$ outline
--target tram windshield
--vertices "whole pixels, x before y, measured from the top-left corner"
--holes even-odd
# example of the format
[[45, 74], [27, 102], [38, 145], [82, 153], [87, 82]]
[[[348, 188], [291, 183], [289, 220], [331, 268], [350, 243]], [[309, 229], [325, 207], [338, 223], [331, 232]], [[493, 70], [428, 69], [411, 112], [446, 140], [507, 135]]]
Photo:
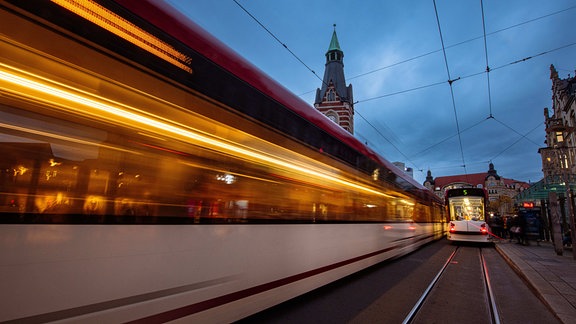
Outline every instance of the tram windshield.
[[450, 216], [451, 220], [456, 221], [485, 221], [484, 205], [482, 197], [455, 197], [449, 199]]

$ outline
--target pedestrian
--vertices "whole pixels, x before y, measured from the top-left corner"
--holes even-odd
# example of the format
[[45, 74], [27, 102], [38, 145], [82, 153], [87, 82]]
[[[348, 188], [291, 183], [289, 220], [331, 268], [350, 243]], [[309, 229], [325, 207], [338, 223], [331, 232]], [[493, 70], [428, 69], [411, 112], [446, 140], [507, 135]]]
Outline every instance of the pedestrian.
[[509, 227], [508, 225], [509, 231], [509, 242], [512, 242], [515, 238], [518, 239], [519, 237], [518, 233], [520, 228], [519, 229], [518, 216], [515, 215], [509, 218]]
[[518, 218], [518, 223], [519, 231], [517, 234], [518, 244], [524, 245], [528, 245], [526, 233], [527, 231], [527, 223], [526, 216], [524, 215], [519, 215]]
[[492, 221], [490, 226], [493, 234], [498, 238], [501, 239], [503, 235], [503, 222], [502, 218], [498, 215], [494, 215], [496, 216], [493, 216]]
[[544, 240], [544, 230], [542, 218], [540, 214], [537, 214], [536, 217], [536, 224], [535, 224], [537, 228], [537, 236], [536, 241], [538, 246], [540, 246], [540, 242]]
[[569, 228], [568, 230], [564, 232], [563, 239], [563, 246], [570, 247], [572, 244], [571, 231]]

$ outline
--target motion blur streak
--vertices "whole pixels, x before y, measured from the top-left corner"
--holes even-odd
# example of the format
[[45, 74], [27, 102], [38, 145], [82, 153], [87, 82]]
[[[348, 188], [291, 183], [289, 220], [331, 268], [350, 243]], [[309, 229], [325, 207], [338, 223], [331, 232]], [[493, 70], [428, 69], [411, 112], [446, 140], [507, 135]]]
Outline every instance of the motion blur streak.
[[[342, 178], [336, 174], [323, 172], [320, 168], [312, 166], [293, 160], [287, 160], [270, 156], [265, 153], [252, 150], [209, 137], [183, 128], [184, 126], [168, 120], [171, 124], [160, 121], [160, 117], [152, 115], [155, 119], [122, 109], [126, 108], [136, 112], [138, 109], [103, 98], [97, 99], [111, 103], [102, 102], [82, 95], [96, 96], [75, 88], [69, 87], [65, 90], [57, 87], [62, 85], [56, 82], [15, 68], [4, 64], [0, 64], [0, 78], [5, 81], [33, 90], [91, 108], [93, 116], [103, 117], [100, 113], [104, 112], [110, 115], [109, 121], [118, 122], [117, 117], [123, 117], [125, 125], [133, 125], [136, 121], [144, 127], [151, 127], [163, 134], [167, 132], [209, 145], [225, 151], [276, 165], [276, 166], [293, 170], [356, 189], [386, 197], [393, 197], [382, 192]], [[11, 73], [10, 70], [19, 72], [29, 77], [38, 79], [38, 81]], [[32, 95], [27, 92], [19, 94], [29, 97]], [[90, 111], [82, 110], [82, 114]], [[57, 106], [64, 106], [61, 102]], [[118, 105], [123, 108], [116, 107], [112, 105]], [[68, 106], [67, 108], [79, 109]], [[50, 101], [43, 97], [44, 101]], [[73, 93], [67, 90], [76, 91]], [[40, 82], [41, 80], [49, 84]]]
[[169, 45], [108, 10], [91, 1], [84, 1], [80, 3], [76, 1], [59, 1], [53, 0], [53, 2], [102, 27], [145, 50], [186, 71], [192, 74], [192, 69], [187, 65], [192, 59], [177, 51]]

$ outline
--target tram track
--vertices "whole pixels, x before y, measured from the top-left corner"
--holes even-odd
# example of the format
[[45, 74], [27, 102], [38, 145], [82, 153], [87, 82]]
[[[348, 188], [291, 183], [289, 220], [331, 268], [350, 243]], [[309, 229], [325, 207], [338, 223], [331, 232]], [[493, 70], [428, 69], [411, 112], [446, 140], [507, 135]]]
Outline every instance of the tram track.
[[[487, 264], [482, 252], [486, 248], [480, 247], [457, 246], [417, 301], [403, 321], [404, 324], [413, 323], [429, 322], [432, 317], [441, 321], [449, 320], [454, 321], [466, 320], [467, 323], [487, 323], [500, 324], [500, 319]], [[481, 304], [471, 301], [469, 305], [464, 301], [468, 298], [473, 301], [482, 300]], [[473, 311], [475, 316], [470, 316], [470, 311]], [[470, 272], [466, 275], [461, 275], [463, 272]], [[459, 294], [455, 302], [455, 294]]]
[[482, 268], [487, 291], [487, 296], [488, 296], [492, 323], [496, 324], [500, 324], [500, 318], [497, 305], [495, 299], [489, 272], [486, 264], [486, 260], [483, 253], [480, 247], [479, 252], [481, 260]]
[[439, 241], [409, 255], [391, 262], [387, 262], [332, 284], [241, 321], [242, 324], [263, 323], [283, 324], [300, 323], [345, 323], [356, 324], [379, 323], [483, 323], [560, 323], [492, 246], [482, 246], [481, 253], [478, 245], [462, 244], [458, 249], [450, 241]]

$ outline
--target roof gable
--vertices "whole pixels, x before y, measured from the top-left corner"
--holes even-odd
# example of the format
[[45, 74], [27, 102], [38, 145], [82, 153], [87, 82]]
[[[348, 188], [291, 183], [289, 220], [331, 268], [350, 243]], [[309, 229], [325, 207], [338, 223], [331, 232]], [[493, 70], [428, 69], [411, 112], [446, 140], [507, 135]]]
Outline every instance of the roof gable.
[[[488, 174], [485, 172], [483, 173], [467, 174], [437, 177], [434, 179], [435, 183], [435, 187], [443, 188], [448, 185], [454, 183], [465, 183], [477, 187], [481, 184], [481, 187], [485, 187], [485, 182]], [[503, 181], [505, 185], [509, 186], [513, 186], [519, 183], [522, 187], [527, 188], [530, 186], [529, 184], [524, 182], [512, 179], [502, 177], [498, 179]]]

